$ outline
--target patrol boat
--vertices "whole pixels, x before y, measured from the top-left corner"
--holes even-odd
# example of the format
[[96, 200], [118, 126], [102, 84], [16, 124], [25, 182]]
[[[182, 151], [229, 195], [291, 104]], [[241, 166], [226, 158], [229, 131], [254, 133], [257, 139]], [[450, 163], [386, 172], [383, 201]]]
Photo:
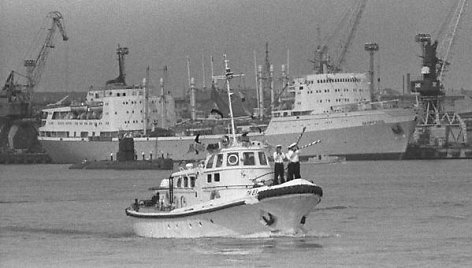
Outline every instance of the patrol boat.
[[189, 164], [162, 180], [159, 187], [151, 188], [156, 193], [151, 200], [138, 201], [138, 199], [125, 210], [127, 216], [131, 217], [134, 223], [134, 231], [138, 236], [158, 238], [178, 238], [236, 236], [250, 236], [262, 234], [292, 235], [306, 232], [303, 227], [309, 215], [321, 200], [323, 189], [307, 179], [295, 179], [279, 185], [272, 185], [273, 177], [273, 170], [269, 163], [266, 153], [266, 146], [261, 142], [252, 141], [236, 138], [231, 102], [229, 82], [233, 75], [228, 66], [228, 61], [225, 54], [225, 72], [232, 131], [231, 136], [225, 136], [215, 149], [209, 153], [205, 160], [197, 164]]

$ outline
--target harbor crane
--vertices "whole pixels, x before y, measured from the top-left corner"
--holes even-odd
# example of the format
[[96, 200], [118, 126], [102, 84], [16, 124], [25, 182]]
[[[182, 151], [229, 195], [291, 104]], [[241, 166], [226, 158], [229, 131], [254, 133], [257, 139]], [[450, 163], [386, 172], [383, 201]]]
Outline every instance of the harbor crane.
[[[341, 71], [347, 53], [355, 36], [361, 18], [367, 2], [367, 0], [357, 0], [352, 7], [349, 8], [338, 23], [335, 29], [328, 38], [318, 46], [315, 52], [315, 58], [312, 62], [314, 63], [315, 71], [318, 73], [323, 73], [328, 72], [335, 73]], [[331, 50], [331, 54], [327, 52]], [[329, 56], [333, 54], [333, 58]]]
[[[51, 19], [51, 23], [48, 27], [46, 37], [42, 45], [36, 58], [24, 60], [24, 65], [26, 69], [26, 74], [24, 75], [13, 70], [8, 77], [0, 95], [0, 116], [27, 117], [31, 115], [31, 106], [30, 108], [31, 97], [35, 87], [39, 84], [50, 50], [55, 47], [54, 42], [54, 38], [58, 29], [62, 37], [62, 41], [67, 41], [68, 37], [66, 33], [62, 14], [56, 10], [48, 13], [47, 18]], [[15, 81], [15, 74], [26, 79], [26, 83], [22, 84]]]
[[418, 115], [419, 119], [415, 135], [415, 140], [421, 140], [420, 136], [429, 136], [433, 126], [436, 133], [438, 129], [444, 129], [445, 135], [444, 142], [446, 146], [449, 141], [449, 136], [455, 144], [463, 144], [467, 143], [467, 137], [466, 124], [462, 118], [455, 112], [445, 111], [443, 105], [446, 97], [444, 90], [444, 80], [447, 69], [451, 62], [451, 53], [465, 7], [468, 0], [458, 0], [451, 10], [442, 25], [436, 40], [434, 42], [430, 34], [422, 33], [415, 35], [415, 41], [420, 44], [422, 52], [422, 62], [421, 73], [422, 77], [411, 82], [412, 91], [417, 93], [417, 105], [419, 109]]

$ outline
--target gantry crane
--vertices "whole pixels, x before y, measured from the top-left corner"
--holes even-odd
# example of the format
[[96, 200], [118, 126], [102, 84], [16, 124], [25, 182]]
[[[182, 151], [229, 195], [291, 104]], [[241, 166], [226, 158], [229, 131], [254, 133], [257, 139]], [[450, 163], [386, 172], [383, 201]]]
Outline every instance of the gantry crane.
[[[62, 36], [63, 41], [67, 41], [68, 37], [66, 33], [62, 14], [56, 10], [48, 13], [47, 18], [51, 19], [52, 21], [49, 27], [48, 26], [46, 37], [35, 59], [27, 59], [23, 62], [26, 69], [26, 74], [24, 75], [15, 71], [11, 71], [2, 90], [0, 93], [0, 116], [27, 117], [31, 115], [31, 111], [30, 107], [31, 97], [35, 87], [38, 85], [41, 78], [50, 49], [54, 47], [54, 38], [58, 29]], [[21, 84], [15, 80], [15, 74], [26, 79], [26, 83]]]

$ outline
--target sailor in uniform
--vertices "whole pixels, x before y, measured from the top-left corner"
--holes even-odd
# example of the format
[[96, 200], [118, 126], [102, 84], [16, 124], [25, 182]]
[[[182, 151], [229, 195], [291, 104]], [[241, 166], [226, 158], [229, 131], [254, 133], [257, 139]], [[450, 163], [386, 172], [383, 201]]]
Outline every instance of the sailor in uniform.
[[289, 181], [293, 179], [301, 178], [300, 172], [299, 153], [299, 149], [297, 143], [292, 143], [288, 148], [289, 150], [286, 155], [286, 156], [289, 161], [288, 168], [287, 181]]
[[285, 183], [284, 182], [284, 165], [283, 161], [286, 159], [286, 155], [282, 151], [282, 145], [276, 145], [276, 150], [273, 155], [274, 163], [275, 161], [274, 168], [274, 180], [273, 185]]

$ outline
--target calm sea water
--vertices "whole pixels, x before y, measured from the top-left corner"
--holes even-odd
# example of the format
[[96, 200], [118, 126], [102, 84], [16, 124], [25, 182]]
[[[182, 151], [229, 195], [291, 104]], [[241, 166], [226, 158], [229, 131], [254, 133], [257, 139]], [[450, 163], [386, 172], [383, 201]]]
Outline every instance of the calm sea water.
[[0, 267], [249, 267], [334, 267], [338, 266], [359, 267], [371, 266], [392, 267], [472, 267], [472, 161], [445, 160], [441, 161], [400, 161], [354, 162], [314, 165], [302, 164], [302, 175], [316, 180], [324, 190], [324, 198], [307, 222], [308, 235], [301, 237], [227, 238], [197, 239], [152, 239], [136, 237], [133, 233], [130, 220], [124, 215], [124, 210], [135, 197], [148, 197], [147, 187], [158, 185], [158, 179], [168, 176], [170, 172], [158, 171], [108, 171], [70, 170], [64, 165], [0, 165]]

